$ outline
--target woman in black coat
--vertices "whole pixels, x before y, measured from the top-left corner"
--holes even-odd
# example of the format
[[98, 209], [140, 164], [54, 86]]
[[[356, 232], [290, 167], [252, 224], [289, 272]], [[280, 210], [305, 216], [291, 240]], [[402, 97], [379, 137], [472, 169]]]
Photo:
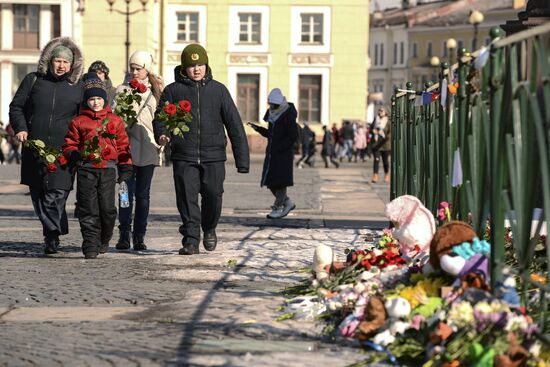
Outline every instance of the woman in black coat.
[[[29, 73], [21, 83], [10, 105], [9, 117], [15, 133], [15, 137], [20, 141], [39, 139], [49, 146], [60, 149], [71, 121], [78, 113], [83, 93], [82, 85], [79, 81], [83, 70], [83, 61], [81, 52], [76, 44], [68, 37], [60, 37], [51, 40], [42, 51], [36, 72]], [[73, 173], [67, 167], [57, 164], [55, 172], [48, 172], [44, 161], [34, 155], [32, 151], [24, 147], [22, 151], [21, 183], [29, 186], [35, 212], [42, 223], [46, 254], [56, 253], [59, 242], [59, 235], [68, 234], [68, 224], [65, 206], [68, 195], [73, 183]]]
[[293, 186], [293, 164], [294, 152], [293, 148], [297, 138], [296, 109], [292, 103], [288, 103], [279, 88], [274, 88], [270, 93], [268, 97], [269, 108], [263, 119], [269, 123], [268, 129], [255, 125], [251, 125], [257, 132], [268, 139], [265, 156], [261, 181], [261, 186], [267, 186], [271, 191], [275, 197], [275, 201], [272, 207], [272, 212], [266, 216], [273, 219], [283, 217], [296, 207], [287, 195], [287, 187]]

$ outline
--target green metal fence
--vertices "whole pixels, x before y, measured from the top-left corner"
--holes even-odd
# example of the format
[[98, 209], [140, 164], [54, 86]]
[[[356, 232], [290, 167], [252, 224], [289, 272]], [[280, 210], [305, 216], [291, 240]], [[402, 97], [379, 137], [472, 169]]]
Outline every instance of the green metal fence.
[[[550, 291], [550, 274], [545, 285], [530, 278], [530, 264], [540, 233], [542, 221], [550, 218], [550, 145], [550, 23], [505, 38], [501, 38], [501, 30], [497, 27], [490, 31], [492, 42], [487, 51], [480, 50], [470, 55], [465, 49], [459, 50], [459, 62], [451, 67], [446, 62], [442, 63], [439, 83], [432, 85], [428, 81], [422, 90], [414, 90], [412, 83], [406, 83], [406, 89], [397, 89], [392, 97], [391, 115], [392, 133], [392, 165], [391, 198], [406, 194], [417, 196], [435, 215], [441, 201], [452, 203], [453, 218], [470, 222], [481, 239], [490, 227], [492, 249], [491, 258], [491, 278], [493, 282], [501, 276], [505, 262], [505, 220], [508, 219], [513, 233], [513, 244], [517, 265], [514, 270], [522, 277], [522, 301], [526, 301], [529, 290], [535, 287], [541, 292], [539, 310], [541, 315], [540, 326], [545, 329], [547, 304], [545, 294]], [[541, 219], [533, 237], [531, 231], [533, 213], [536, 207], [543, 209]], [[546, 245], [546, 268], [550, 257], [550, 246]], [[439, 99], [427, 101], [435, 96], [439, 92]], [[487, 56], [487, 63], [481, 62]], [[451, 93], [456, 86], [456, 94]]]

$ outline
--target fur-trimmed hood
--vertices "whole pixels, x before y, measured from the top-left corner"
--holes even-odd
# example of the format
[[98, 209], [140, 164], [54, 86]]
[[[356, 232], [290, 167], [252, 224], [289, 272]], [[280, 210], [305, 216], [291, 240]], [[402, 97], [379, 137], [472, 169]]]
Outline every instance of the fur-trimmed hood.
[[81, 50], [71, 38], [67, 37], [57, 37], [48, 42], [41, 52], [37, 69], [37, 74], [46, 75], [48, 71], [52, 57], [53, 50], [60, 45], [67, 47], [73, 52], [74, 57], [70, 72], [68, 74], [67, 79], [71, 85], [79, 81], [83, 73], [84, 68], [83, 57]]

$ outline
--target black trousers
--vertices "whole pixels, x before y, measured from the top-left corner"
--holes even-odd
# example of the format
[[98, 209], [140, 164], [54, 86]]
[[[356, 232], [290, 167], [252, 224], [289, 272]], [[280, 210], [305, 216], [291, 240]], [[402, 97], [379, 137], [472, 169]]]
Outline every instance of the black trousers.
[[[189, 244], [198, 245], [200, 241], [200, 230], [207, 231], [215, 229], [221, 215], [222, 206], [223, 184], [225, 177], [225, 162], [215, 162], [201, 163], [173, 160], [173, 170], [176, 193], [177, 206], [182, 222], [180, 228], [180, 232], [184, 237], [184, 243]], [[199, 208], [198, 197], [199, 193], [201, 196], [201, 205]]]
[[116, 172], [116, 168], [107, 168], [103, 169], [82, 167], [78, 169], [77, 192], [77, 200], [79, 207], [79, 220], [83, 239], [82, 248], [83, 253], [92, 252], [98, 252], [100, 244], [108, 244], [112, 236], [116, 218], [117, 212], [115, 205], [115, 194]]
[[381, 158], [383, 162], [384, 171], [386, 174], [389, 173], [390, 165], [389, 166], [389, 161], [390, 151], [384, 151], [377, 150], [374, 154], [374, 158], [373, 171], [374, 173], [378, 173], [379, 169], [379, 164]]
[[68, 233], [68, 221], [65, 206], [70, 190], [54, 189], [49, 190], [35, 189], [31, 188], [30, 192], [34, 210], [42, 225], [43, 229], [43, 234], [45, 237], [54, 238]]

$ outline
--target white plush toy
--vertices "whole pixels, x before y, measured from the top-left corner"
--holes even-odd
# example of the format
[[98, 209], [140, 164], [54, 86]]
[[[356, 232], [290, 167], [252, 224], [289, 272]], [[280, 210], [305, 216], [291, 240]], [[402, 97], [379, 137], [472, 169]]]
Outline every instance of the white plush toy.
[[431, 241], [436, 229], [434, 218], [432, 214], [416, 197], [409, 195], [403, 195], [393, 200], [386, 205], [385, 215], [396, 225], [393, 231], [393, 236], [400, 244], [404, 254], [410, 257], [415, 254], [415, 246], [418, 245], [421, 251], [428, 252]]
[[401, 297], [389, 299], [384, 303], [385, 310], [388, 317], [385, 322], [384, 326], [378, 334], [371, 340], [376, 344], [384, 346], [384, 347], [394, 342], [398, 334], [402, 334], [410, 328], [410, 323], [400, 319], [408, 317], [411, 311], [411, 305], [407, 300]]
[[316, 247], [314, 254], [313, 261], [313, 270], [315, 274], [317, 280], [322, 280], [328, 277], [329, 275], [325, 268], [327, 265], [331, 265], [333, 261], [333, 251], [328, 245], [321, 244]]

